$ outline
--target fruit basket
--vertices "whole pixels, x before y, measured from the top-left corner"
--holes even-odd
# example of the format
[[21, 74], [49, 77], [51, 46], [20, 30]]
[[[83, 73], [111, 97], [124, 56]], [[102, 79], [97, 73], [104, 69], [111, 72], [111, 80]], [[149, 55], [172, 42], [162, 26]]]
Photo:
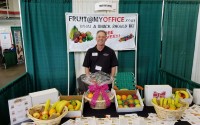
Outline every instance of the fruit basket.
[[[88, 102], [89, 100], [90, 107], [93, 109], [106, 109], [107, 107], [106, 102], [103, 98], [101, 94], [101, 92], [99, 95], [97, 101], [96, 99], [96, 104], [94, 107], [91, 103], [92, 99], [92, 97], [88, 95], [90, 94], [90, 95], [92, 94], [88, 91], [84, 93], [84, 97]], [[108, 96], [110, 101], [114, 98], [114, 94], [108, 90], [106, 91], [108, 92], [106, 92]]]
[[174, 110], [166, 109], [157, 105], [151, 101], [152, 105], [153, 105], [158, 117], [164, 120], [179, 120], [184, 112], [189, 106], [190, 105], [186, 102], [180, 101], [178, 102], [182, 104], [182, 106], [178, 109]]
[[27, 114], [28, 118], [29, 118], [34, 121], [35, 124], [38, 125], [58, 125], [63, 117], [68, 113], [68, 108], [65, 106], [63, 109], [61, 113], [58, 117], [55, 117], [51, 119], [43, 120], [33, 117], [33, 114], [31, 113], [32, 111], [30, 110], [38, 110], [42, 108], [43, 106], [44, 108], [44, 104], [40, 104], [40, 105], [33, 106], [32, 108], [28, 109]]

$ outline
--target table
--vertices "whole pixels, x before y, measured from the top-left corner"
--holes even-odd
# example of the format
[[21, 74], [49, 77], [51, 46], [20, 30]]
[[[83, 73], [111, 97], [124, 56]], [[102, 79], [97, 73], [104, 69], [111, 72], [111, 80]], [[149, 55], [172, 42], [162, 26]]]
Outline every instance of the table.
[[[116, 112], [115, 103], [111, 103], [111, 106], [109, 108], [105, 109], [97, 110], [90, 108], [89, 104], [88, 102], [84, 104], [83, 116], [86, 117], [94, 116], [100, 118], [105, 118], [105, 115], [111, 115], [111, 117], [118, 117], [120, 115], [130, 114], [134, 112], [127, 113], [118, 113]], [[143, 110], [144, 111], [135, 112], [135, 114], [136, 112], [138, 116], [147, 117], [148, 117], [148, 113], [155, 113], [154, 107], [150, 106], [145, 106]], [[188, 122], [184, 121], [179, 121], [174, 124], [176, 125], [192, 125]], [[68, 118], [63, 118], [61, 121], [61, 123], [63, 123], [68, 120], [70, 119]]]

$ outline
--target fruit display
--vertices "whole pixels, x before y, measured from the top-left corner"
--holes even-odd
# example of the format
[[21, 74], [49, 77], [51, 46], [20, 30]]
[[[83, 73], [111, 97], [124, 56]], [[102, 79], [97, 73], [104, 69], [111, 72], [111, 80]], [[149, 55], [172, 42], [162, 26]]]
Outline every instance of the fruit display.
[[131, 35], [128, 35], [119, 39], [119, 42], [126, 41], [133, 38], [133, 34], [129, 34]]
[[82, 102], [79, 100], [69, 100], [68, 102], [67, 100], [66, 106], [67, 106], [69, 111], [76, 111], [81, 110], [81, 108]]
[[129, 95], [123, 94], [121, 95], [117, 94], [116, 97], [118, 105], [118, 108], [128, 108], [137, 107], [141, 107], [140, 101], [137, 95], [138, 94], [127, 94]]
[[51, 105], [50, 103], [50, 99], [48, 99], [45, 104], [46, 105], [42, 105], [34, 107], [30, 109], [28, 110], [30, 111], [28, 111], [30, 115], [37, 119], [44, 120], [48, 120], [56, 118], [63, 114], [65, 111], [65, 113], [69, 110], [66, 107], [67, 102], [66, 100], [58, 101]]
[[155, 105], [157, 105], [166, 109], [173, 110], [177, 110], [183, 106], [181, 102], [180, 103], [180, 98], [178, 94], [174, 97], [176, 98], [170, 98], [172, 97], [167, 98], [163, 98], [157, 99], [158, 98], [153, 98], [152, 101]]
[[73, 43], [80, 43], [93, 40], [93, 37], [90, 31], [85, 32], [87, 33], [81, 32], [80, 32], [76, 26], [72, 26], [74, 27], [70, 30], [69, 38], [73, 41], [75, 42]]

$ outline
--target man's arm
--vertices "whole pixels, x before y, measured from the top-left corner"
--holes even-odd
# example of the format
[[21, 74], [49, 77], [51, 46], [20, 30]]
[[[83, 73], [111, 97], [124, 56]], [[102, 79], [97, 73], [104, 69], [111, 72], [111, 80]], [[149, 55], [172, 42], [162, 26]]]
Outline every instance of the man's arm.
[[89, 68], [87, 67], [85, 67], [85, 72], [86, 76], [89, 76], [90, 74]]
[[112, 78], [114, 78], [116, 70], [116, 66], [114, 67], [112, 67], [111, 70], [111, 74], [110, 74]]

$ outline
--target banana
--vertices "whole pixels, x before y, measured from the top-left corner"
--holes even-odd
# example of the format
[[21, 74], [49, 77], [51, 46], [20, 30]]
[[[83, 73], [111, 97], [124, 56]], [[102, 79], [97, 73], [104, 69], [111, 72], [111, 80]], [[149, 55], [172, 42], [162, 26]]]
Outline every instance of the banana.
[[59, 105], [56, 106], [56, 110], [58, 115], [60, 115], [60, 114], [67, 103], [67, 101], [65, 100], [61, 100], [63, 101], [60, 101]]
[[171, 98], [167, 98], [168, 102], [168, 105], [170, 105], [172, 101], [172, 99]]
[[189, 96], [188, 92], [184, 90], [182, 90], [178, 91], [182, 94], [184, 94], [185, 98], [189, 98]]
[[51, 109], [54, 108], [55, 109], [57, 104], [61, 101], [58, 101], [54, 103], [51, 107]]
[[42, 111], [43, 116], [44, 114], [48, 114], [48, 112], [50, 105], [50, 99], [48, 99], [45, 104], [45, 107], [43, 113]]
[[77, 105], [75, 109], [75, 110], [79, 110], [81, 106], [82, 103], [78, 100], [75, 100], [75, 101]]
[[157, 98], [153, 98], [152, 101], [154, 104], [158, 105], [157, 100]]
[[163, 104], [164, 98], [160, 98], [160, 105], [162, 108]]
[[167, 105], [168, 100], [169, 99], [165, 98], [164, 99], [163, 105]]
[[180, 96], [177, 94], [175, 96], [175, 104], [179, 103]]
[[175, 100], [173, 98], [171, 101], [172, 106], [173, 105], [175, 105]]
[[69, 36], [72, 41], [74, 38], [74, 33], [78, 31], [77, 27], [75, 26], [71, 29], [70, 34]]

